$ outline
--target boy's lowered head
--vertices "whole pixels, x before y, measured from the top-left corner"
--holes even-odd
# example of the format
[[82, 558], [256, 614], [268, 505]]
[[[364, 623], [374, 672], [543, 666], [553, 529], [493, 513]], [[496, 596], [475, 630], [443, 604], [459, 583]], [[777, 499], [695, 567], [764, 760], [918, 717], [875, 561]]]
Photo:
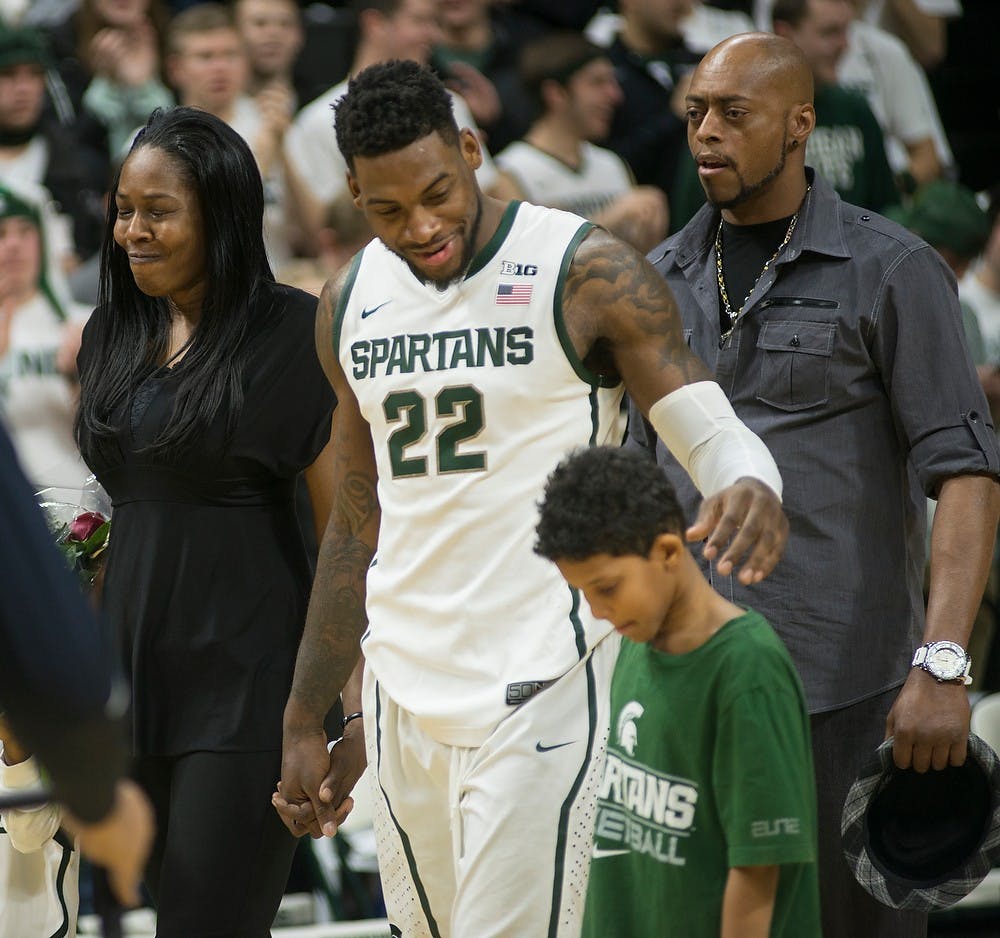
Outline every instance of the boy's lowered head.
[[744, 611], [721, 597], [705, 580], [684, 541], [685, 521], [671, 484], [655, 463], [638, 451], [609, 447], [592, 447], [578, 450], [559, 463], [546, 482], [536, 533], [535, 553], [554, 562], [570, 586], [583, 592], [595, 616], [609, 620], [623, 636], [673, 654], [688, 652], [704, 643], [723, 625]]

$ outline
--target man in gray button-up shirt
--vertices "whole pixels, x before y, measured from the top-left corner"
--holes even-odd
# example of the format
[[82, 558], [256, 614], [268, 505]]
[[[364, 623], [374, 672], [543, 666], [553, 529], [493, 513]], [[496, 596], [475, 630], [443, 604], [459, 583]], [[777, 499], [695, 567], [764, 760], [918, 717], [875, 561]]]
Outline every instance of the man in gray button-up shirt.
[[[649, 255], [676, 295], [690, 345], [709, 364], [740, 417], [766, 441], [782, 472], [790, 535], [783, 559], [768, 578], [751, 587], [716, 580], [716, 587], [765, 614], [786, 642], [803, 678], [811, 711], [820, 818], [820, 861], [825, 938], [920, 935], [926, 931], [926, 916], [896, 912], [876, 903], [854, 882], [840, 852], [839, 817], [849, 784], [887, 732], [895, 736], [895, 761], [922, 771], [964, 761], [969, 712], [966, 688], [910, 666], [917, 644], [944, 639], [966, 646], [988, 573], [1000, 502], [1000, 457], [987, 406], [965, 347], [954, 279], [932, 248], [895, 224], [841, 201], [826, 182], [804, 166], [805, 142], [813, 125], [811, 76], [794, 46], [765, 33], [730, 38], [708, 54], [694, 75], [688, 99], [689, 140], [709, 202], [687, 226]], [[687, 475], [659, 442], [655, 450], [692, 518], [699, 498]], [[922, 591], [925, 556], [925, 494], [939, 500], [932, 534], [930, 592], [925, 621]], [[633, 413], [632, 442], [649, 446], [648, 427]]]

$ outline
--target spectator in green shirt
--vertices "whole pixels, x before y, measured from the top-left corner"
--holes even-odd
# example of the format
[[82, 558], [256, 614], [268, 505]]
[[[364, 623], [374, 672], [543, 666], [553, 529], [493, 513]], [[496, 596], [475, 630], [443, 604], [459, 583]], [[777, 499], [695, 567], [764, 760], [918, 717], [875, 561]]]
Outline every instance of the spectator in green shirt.
[[853, 8], [849, 0], [776, 0], [772, 15], [774, 32], [794, 42], [803, 52], [814, 74], [816, 125], [807, 145], [806, 159], [832, 186], [844, 201], [881, 213], [899, 202], [899, 193], [887, 159], [882, 131], [864, 97], [837, 84], [837, 66], [848, 47], [848, 29], [853, 17]]

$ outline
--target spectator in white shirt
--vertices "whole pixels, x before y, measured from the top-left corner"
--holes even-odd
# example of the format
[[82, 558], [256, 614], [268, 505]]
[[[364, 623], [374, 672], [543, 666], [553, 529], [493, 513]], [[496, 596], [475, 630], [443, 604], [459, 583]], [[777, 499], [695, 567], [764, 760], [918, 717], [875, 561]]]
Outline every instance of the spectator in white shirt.
[[265, 200], [264, 237], [271, 268], [279, 266], [292, 255], [292, 242], [295, 236], [292, 225], [300, 207], [295, 202], [294, 181], [289, 180], [283, 142], [292, 118], [293, 104], [291, 97], [284, 95], [255, 99], [248, 94], [250, 71], [248, 56], [231, 10], [220, 3], [202, 3], [184, 10], [174, 18], [169, 27], [167, 69], [170, 80], [176, 89], [179, 105], [199, 107], [222, 119], [247, 141], [255, 157], [263, 179]]
[[848, 33], [848, 46], [837, 67], [838, 83], [864, 94], [885, 135], [887, 156], [896, 177], [908, 176], [911, 189], [954, 171], [954, 161], [926, 75], [901, 40], [860, 15], [864, 0], [852, 0], [856, 13]]
[[496, 156], [497, 165], [514, 179], [528, 201], [577, 213], [601, 225], [646, 254], [666, 235], [668, 214], [665, 194], [655, 186], [637, 186], [627, 165], [616, 153], [594, 143], [606, 138], [622, 93], [607, 53], [576, 32], [566, 31], [536, 39], [523, 49], [520, 64], [520, 78], [542, 112], [522, 140], [513, 142]]

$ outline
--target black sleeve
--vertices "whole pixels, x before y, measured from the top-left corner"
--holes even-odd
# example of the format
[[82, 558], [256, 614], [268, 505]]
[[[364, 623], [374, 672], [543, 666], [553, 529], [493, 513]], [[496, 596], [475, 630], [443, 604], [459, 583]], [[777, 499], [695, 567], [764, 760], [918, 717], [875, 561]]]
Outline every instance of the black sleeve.
[[52, 780], [54, 796], [84, 822], [103, 819], [111, 806], [114, 783], [124, 768], [125, 750], [121, 727], [108, 713], [114, 685], [106, 641], [75, 580], [55, 546], [4, 428], [0, 428], [0, 507], [5, 523], [0, 545], [0, 568], [4, 582], [0, 586], [0, 703], [21, 741], [36, 754]]

